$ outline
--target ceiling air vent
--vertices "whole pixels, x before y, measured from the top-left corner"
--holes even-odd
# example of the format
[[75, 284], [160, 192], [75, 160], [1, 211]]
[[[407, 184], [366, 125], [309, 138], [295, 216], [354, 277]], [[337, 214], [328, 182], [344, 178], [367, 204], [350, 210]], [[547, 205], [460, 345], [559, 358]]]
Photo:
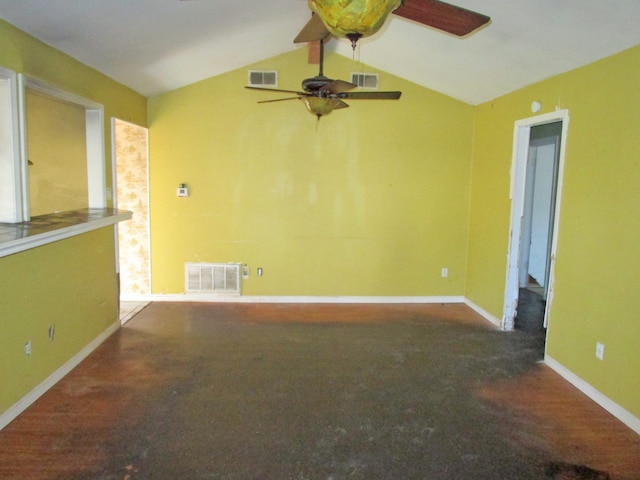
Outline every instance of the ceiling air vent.
[[278, 76], [277, 71], [257, 70], [249, 70], [249, 86], [277, 87]]
[[351, 83], [355, 84], [359, 87], [364, 88], [377, 89], [379, 81], [379, 75], [370, 73], [351, 73]]

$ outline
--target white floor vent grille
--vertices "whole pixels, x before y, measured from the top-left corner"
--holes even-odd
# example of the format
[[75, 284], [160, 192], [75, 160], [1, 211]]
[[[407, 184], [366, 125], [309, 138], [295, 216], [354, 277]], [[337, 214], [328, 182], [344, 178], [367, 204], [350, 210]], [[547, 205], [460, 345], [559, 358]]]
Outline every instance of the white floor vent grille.
[[240, 268], [241, 264], [186, 263], [185, 265], [186, 287], [186, 292], [191, 292], [231, 294], [240, 294], [240, 286], [241, 275]]

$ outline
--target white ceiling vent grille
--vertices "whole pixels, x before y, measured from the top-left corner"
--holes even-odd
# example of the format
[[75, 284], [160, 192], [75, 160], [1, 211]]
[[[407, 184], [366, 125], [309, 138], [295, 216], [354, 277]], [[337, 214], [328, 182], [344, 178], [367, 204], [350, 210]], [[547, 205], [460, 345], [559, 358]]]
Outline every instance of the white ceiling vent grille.
[[355, 84], [359, 87], [373, 89], [377, 89], [379, 82], [379, 75], [371, 73], [351, 73], [351, 83]]
[[185, 263], [186, 292], [234, 294], [240, 294], [240, 283], [241, 279], [240, 270], [240, 264]]
[[278, 75], [277, 71], [255, 70], [249, 70], [249, 86], [278, 87]]

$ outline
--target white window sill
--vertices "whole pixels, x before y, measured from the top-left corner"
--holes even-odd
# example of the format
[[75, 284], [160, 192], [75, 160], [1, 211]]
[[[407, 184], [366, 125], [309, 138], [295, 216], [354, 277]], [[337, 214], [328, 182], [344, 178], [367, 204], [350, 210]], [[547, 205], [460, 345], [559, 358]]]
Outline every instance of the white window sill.
[[122, 221], [132, 218], [132, 212], [107, 208], [89, 208], [32, 217], [31, 221], [14, 224], [10, 223], [0, 223], [0, 257], [7, 256], [63, 239], [115, 224]]

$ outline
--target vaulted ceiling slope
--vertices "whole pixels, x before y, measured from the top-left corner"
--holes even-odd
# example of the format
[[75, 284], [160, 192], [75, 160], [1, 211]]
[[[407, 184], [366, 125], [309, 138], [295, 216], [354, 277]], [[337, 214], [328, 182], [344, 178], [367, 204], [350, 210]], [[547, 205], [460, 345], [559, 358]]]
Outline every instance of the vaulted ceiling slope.
[[[146, 96], [152, 96], [298, 48], [292, 40], [311, 15], [305, 0], [80, 0], [0, 0], [0, 17], [21, 29]], [[457, 38], [392, 15], [383, 29], [376, 36], [361, 40], [354, 56], [365, 64], [396, 75], [471, 104], [478, 104], [549, 77], [578, 67], [640, 44], [640, 0], [452, 0], [455, 4], [490, 16], [492, 20], [488, 26], [465, 38]], [[350, 58], [354, 55], [347, 40], [332, 40], [326, 47]]]

